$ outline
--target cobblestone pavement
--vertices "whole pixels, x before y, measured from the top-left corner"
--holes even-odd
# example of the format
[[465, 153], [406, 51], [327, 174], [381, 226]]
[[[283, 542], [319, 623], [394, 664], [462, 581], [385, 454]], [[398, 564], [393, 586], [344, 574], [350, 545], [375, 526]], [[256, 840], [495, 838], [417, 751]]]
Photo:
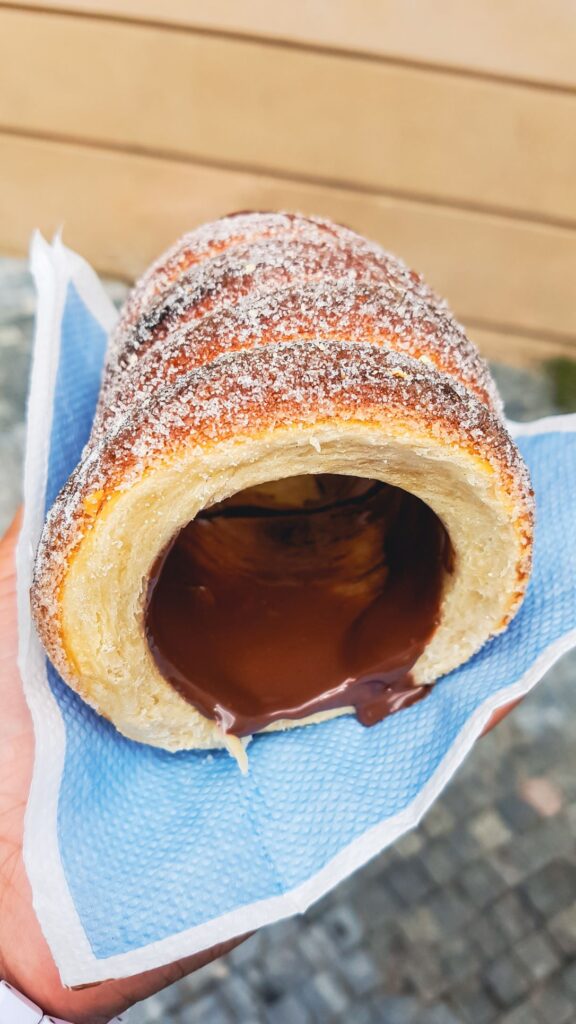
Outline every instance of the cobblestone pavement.
[[[515, 712], [478, 745], [420, 826], [303, 915], [257, 934], [226, 957], [133, 1009], [127, 1017], [132, 1024], [235, 1024], [339, 1024], [574, 1024], [576, 1018], [576, 779], [576, 656], [566, 656]], [[33, 300], [30, 284], [21, 261], [0, 260], [0, 524], [4, 526], [17, 502]], [[550, 388], [543, 376], [499, 367], [495, 370], [511, 416], [522, 420], [554, 412]], [[116, 298], [122, 298], [122, 286], [110, 285]]]

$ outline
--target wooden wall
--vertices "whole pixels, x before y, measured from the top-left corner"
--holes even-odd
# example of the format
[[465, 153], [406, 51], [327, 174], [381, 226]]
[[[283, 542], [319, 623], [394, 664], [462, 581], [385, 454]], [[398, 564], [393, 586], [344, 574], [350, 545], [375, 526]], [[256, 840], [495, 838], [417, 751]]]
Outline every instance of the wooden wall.
[[190, 226], [234, 209], [296, 209], [328, 215], [375, 238], [423, 271], [448, 299], [486, 353], [501, 360], [526, 363], [552, 354], [576, 354], [576, 6], [572, 0], [361, 0], [292, 0], [288, 5], [260, 0], [63, 0], [35, 5], [22, 0], [17, 4], [0, 3], [0, 251], [23, 252], [35, 225], [49, 234], [63, 224], [65, 240], [105, 271], [132, 278], [166, 245]]

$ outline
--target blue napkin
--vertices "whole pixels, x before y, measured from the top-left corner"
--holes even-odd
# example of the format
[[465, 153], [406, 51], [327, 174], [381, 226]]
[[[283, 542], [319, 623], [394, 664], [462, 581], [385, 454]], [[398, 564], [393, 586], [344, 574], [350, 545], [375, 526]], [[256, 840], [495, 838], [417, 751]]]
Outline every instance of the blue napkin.
[[19, 552], [21, 668], [37, 734], [36, 764], [26, 826], [25, 857], [39, 918], [65, 983], [77, 985], [145, 970], [302, 910], [388, 844], [415, 825], [452, 776], [495, 709], [528, 691], [562, 653], [576, 643], [576, 415], [511, 426], [531, 472], [536, 492], [537, 518], [534, 572], [523, 607], [506, 633], [487, 644], [469, 663], [440, 681], [426, 700], [367, 730], [351, 716], [299, 730], [256, 737], [250, 747], [250, 774], [244, 778], [227, 752], [170, 754], [126, 740], [68, 689], [45, 657], [31, 627], [26, 596], [34, 552], [45, 513], [81, 455], [94, 412], [106, 342], [115, 315], [92, 270], [57, 240], [51, 247], [37, 237], [31, 258], [39, 292], [39, 311], [30, 403], [25, 491], [27, 508]]

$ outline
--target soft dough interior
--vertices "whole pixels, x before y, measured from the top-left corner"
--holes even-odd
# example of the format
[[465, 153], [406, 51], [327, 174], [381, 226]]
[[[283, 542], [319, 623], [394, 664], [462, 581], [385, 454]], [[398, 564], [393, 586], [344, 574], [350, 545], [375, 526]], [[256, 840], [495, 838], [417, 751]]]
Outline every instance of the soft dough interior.
[[[63, 640], [82, 695], [129, 737], [170, 749], [203, 748], [229, 745], [220, 728], [194, 708], [163, 678], [150, 651], [144, 623], [149, 581], [159, 556], [181, 530], [202, 511], [241, 491], [270, 481], [329, 473], [383, 481], [418, 496], [442, 520], [455, 555], [455, 571], [445, 579], [439, 626], [413, 669], [415, 683], [430, 683], [466, 660], [491, 635], [504, 626], [516, 584], [515, 568], [519, 555], [519, 541], [494, 475], [479, 458], [426, 437], [396, 435], [384, 438], [380, 427], [351, 421], [272, 430], [256, 438], [243, 438], [202, 449], [196, 445], [146, 471], [137, 484], [111, 494], [72, 560], [61, 592]], [[344, 713], [344, 708], [303, 719], [275, 722], [270, 728], [285, 728]]]
[[364, 724], [372, 724], [396, 707], [416, 698], [409, 673], [436, 628], [444, 579], [452, 564], [449, 540], [436, 514], [413, 495], [382, 482], [349, 475], [311, 473], [250, 487], [203, 511], [178, 534], [153, 575], [146, 613], [146, 634], [158, 669], [196, 708], [234, 734], [249, 735], [282, 718], [300, 719], [317, 711], [353, 705]]

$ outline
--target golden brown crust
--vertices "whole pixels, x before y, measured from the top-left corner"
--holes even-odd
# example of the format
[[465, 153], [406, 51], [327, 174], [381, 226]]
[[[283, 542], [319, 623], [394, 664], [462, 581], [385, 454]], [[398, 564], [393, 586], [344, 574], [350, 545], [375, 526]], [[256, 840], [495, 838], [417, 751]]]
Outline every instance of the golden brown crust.
[[[504, 627], [519, 606], [529, 576], [533, 525], [532, 493], [526, 468], [501, 419], [499, 401], [485, 364], [444, 304], [420, 278], [393, 257], [344, 228], [296, 215], [240, 214], [187, 236], [150, 270], [129, 301], [112, 341], [98, 418], [83, 458], [50, 511], [36, 560], [32, 604], [41, 639], [63, 676], [90, 700], [90, 689], [84, 686], [62, 627], [62, 592], [77, 553], [114, 502], [162, 467], [198, 457], [199, 463], [222, 446], [318, 428], [353, 433], [356, 424], [380, 437], [430, 449], [432, 468], [439, 452], [461, 464], [461, 475], [489, 489], [495, 517], [505, 515], [513, 542], [513, 575], [503, 612], [482, 639]], [[148, 741], [162, 743], [158, 728]]]

